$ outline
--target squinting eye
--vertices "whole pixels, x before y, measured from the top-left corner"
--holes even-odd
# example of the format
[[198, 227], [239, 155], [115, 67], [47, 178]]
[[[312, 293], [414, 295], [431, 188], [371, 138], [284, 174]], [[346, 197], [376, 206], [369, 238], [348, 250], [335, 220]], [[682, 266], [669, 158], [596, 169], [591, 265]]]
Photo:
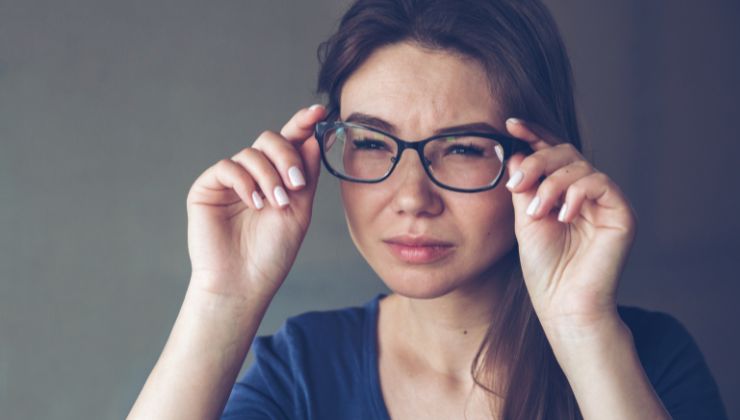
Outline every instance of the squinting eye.
[[355, 150], [387, 150], [388, 148], [386, 143], [382, 141], [369, 139], [361, 139], [359, 140], [353, 140], [353, 145]]
[[483, 156], [485, 151], [481, 148], [473, 145], [467, 145], [457, 144], [451, 146], [446, 150], [446, 154], [451, 154], [471, 156]]

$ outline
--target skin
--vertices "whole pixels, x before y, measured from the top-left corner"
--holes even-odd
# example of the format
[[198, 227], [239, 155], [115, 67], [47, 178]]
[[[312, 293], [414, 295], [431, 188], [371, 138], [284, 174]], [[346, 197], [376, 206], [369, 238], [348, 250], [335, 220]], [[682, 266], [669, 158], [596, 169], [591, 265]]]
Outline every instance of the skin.
[[[441, 127], [481, 121], [529, 143], [535, 154], [510, 158], [504, 182], [520, 177], [520, 183], [475, 194], [456, 193], [437, 187], [427, 178], [416, 154], [406, 153], [392, 175], [381, 184], [342, 183], [342, 193], [349, 230], [359, 250], [394, 294], [381, 301], [379, 328], [381, 388], [392, 418], [490, 418], [487, 396], [474, 387], [468, 370], [496, 305], [501, 284], [512, 261], [506, 256], [517, 243], [526, 287], [551, 347], [572, 388], [585, 419], [670, 419], [653, 390], [638, 359], [631, 334], [617, 314], [615, 296], [618, 281], [635, 234], [635, 216], [626, 198], [609, 177], [596, 170], [573, 148], [535, 124], [509, 118], [489, 93], [485, 72], [477, 63], [447, 52], [426, 50], [403, 42], [378, 49], [347, 81], [341, 93], [341, 118], [360, 111], [391, 123], [397, 136], [411, 141], [422, 139]], [[311, 138], [313, 125], [327, 115], [322, 106], [301, 109], [279, 132], [266, 131], [249, 147], [207, 169], [194, 183], [188, 195], [188, 243], [193, 272], [183, 304], [165, 348], [132, 409], [129, 418], [218, 418], [264, 313], [290, 270], [309, 224], [320, 164], [317, 142]], [[430, 264], [409, 264], [390, 255], [383, 239], [400, 234], [426, 234], [453, 244], [452, 253]], [[526, 211], [536, 196], [542, 204], [530, 215]], [[303, 182], [294, 183], [289, 173], [299, 171]], [[566, 208], [559, 221], [557, 203], [563, 201]]]
[[[341, 183], [341, 190], [349, 231], [359, 251], [394, 294], [381, 301], [379, 329], [381, 384], [386, 404], [393, 418], [458, 418], [467, 405], [468, 413], [488, 413], [484, 398], [474, 392], [476, 407], [469, 407], [473, 382], [469, 372], [470, 364], [490, 322], [504, 269], [511, 265], [505, 257], [515, 245], [513, 205], [510, 192], [502, 186], [481, 193], [467, 194], [447, 190], [432, 184], [415, 152], [406, 152], [389, 178], [378, 184]], [[407, 44], [379, 49], [349, 78], [342, 89], [340, 118], [344, 120], [353, 113], [366, 114], [390, 123], [396, 128], [391, 133], [405, 139], [422, 139], [432, 135], [435, 129], [484, 121], [505, 132], [505, 117], [491, 95], [481, 93], [480, 86], [488, 86], [486, 74], [478, 63], [448, 54], [432, 53]], [[410, 264], [396, 258], [383, 239], [404, 235], [428, 235], [454, 245], [453, 254], [441, 261], [429, 264]]]
[[[469, 292], [481, 287], [480, 280], [496, 276], [491, 267], [515, 245], [513, 210], [510, 193], [504, 188], [495, 188], [481, 193], [467, 194], [446, 190], [432, 184], [415, 152], [407, 151], [390, 177], [381, 183], [369, 184], [342, 182], [341, 189], [349, 230], [357, 248], [390, 289], [403, 296], [419, 299], [431, 299]], [[487, 86], [487, 79], [481, 67], [476, 63], [445, 54], [431, 54], [405, 44], [394, 48], [384, 48], [372, 55], [346, 82], [341, 95], [341, 118], [345, 119], [353, 113], [363, 113], [393, 124], [397, 129], [391, 133], [405, 139], [422, 139], [432, 135], [434, 129], [481, 121], [490, 123], [505, 132], [504, 119], [491, 95], [480, 94], [480, 86]], [[432, 236], [436, 239], [453, 243], [455, 250], [453, 255], [438, 263], [414, 265], [404, 263], [393, 257], [382, 240], [403, 234]], [[416, 61], [430, 58], [431, 62]]]

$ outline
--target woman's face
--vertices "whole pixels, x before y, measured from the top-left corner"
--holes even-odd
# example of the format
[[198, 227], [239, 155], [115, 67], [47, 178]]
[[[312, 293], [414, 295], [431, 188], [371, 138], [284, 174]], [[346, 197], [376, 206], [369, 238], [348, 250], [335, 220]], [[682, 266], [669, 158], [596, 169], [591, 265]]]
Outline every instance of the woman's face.
[[[342, 182], [341, 190], [350, 233], [359, 251], [391, 290], [401, 295], [417, 298], [432, 298], [444, 295], [454, 290], [468, 288], [492, 277], [494, 266], [515, 244], [513, 207], [510, 193], [503, 185], [507, 179], [501, 180], [496, 188], [480, 193], [459, 193], [439, 188], [428, 178], [415, 151], [407, 149], [390, 178], [376, 184]], [[377, 50], [347, 80], [341, 92], [341, 120], [357, 121], [374, 126], [409, 141], [417, 141], [433, 135], [439, 129], [473, 123], [485, 123], [505, 134], [505, 117], [490, 92], [486, 71], [480, 64], [447, 52], [430, 51], [408, 43], [398, 43]]]

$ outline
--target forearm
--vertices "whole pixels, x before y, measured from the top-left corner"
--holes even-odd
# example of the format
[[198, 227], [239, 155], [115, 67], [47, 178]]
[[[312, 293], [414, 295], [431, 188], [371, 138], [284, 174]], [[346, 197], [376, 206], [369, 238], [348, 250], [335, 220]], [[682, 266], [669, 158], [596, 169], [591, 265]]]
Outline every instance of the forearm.
[[630, 330], [616, 314], [590, 326], [548, 326], [545, 330], [556, 357], [572, 388], [584, 419], [671, 419], [650, 383], [639, 360]]
[[218, 418], [227, 399], [269, 302], [265, 297], [252, 299], [228, 297], [201, 290], [190, 286], [188, 290], [170, 336], [160, 357], [147, 380], [128, 417], [132, 419], [146, 418], [169, 419], [203, 419]]

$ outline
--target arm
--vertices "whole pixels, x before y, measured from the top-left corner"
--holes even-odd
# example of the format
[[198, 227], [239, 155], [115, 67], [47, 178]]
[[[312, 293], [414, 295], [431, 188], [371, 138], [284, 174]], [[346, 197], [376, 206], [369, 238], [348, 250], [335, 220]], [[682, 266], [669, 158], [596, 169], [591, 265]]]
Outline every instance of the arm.
[[207, 419], [218, 418], [221, 413], [259, 325], [269, 303], [269, 299], [250, 299], [220, 295], [193, 287], [191, 282], [173, 329], [161, 355], [145, 384], [128, 417], [132, 419], [146, 418]]
[[554, 353], [571, 386], [584, 419], [671, 419], [648, 379], [639, 359], [630, 330], [622, 321], [616, 312], [612, 316], [606, 317], [589, 325], [571, 326], [549, 325], [543, 326]]
[[188, 226], [188, 249], [193, 273], [181, 309], [166, 345], [129, 415], [133, 419], [203, 419], [219, 417], [267, 307], [289, 272], [309, 225], [320, 168], [318, 143], [310, 140], [315, 123], [326, 115], [322, 106], [301, 109], [278, 133], [266, 131], [254, 143], [229, 159], [223, 159], [205, 171], [193, 184], [187, 198]]
[[570, 384], [585, 419], [671, 419], [649, 381], [638, 357], [630, 331], [619, 317], [616, 302], [617, 284], [636, 233], [636, 216], [620, 188], [606, 175], [592, 167], [573, 145], [556, 137], [535, 123], [509, 119], [507, 127], [511, 134], [529, 143], [535, 153], [527, 156], [514, 155], [509, 162], [508, 169], [512, 177], [507, 186], [511, 191], [515, 212], [515, 226], [524, 278], [532, 303], [554, 353]]

